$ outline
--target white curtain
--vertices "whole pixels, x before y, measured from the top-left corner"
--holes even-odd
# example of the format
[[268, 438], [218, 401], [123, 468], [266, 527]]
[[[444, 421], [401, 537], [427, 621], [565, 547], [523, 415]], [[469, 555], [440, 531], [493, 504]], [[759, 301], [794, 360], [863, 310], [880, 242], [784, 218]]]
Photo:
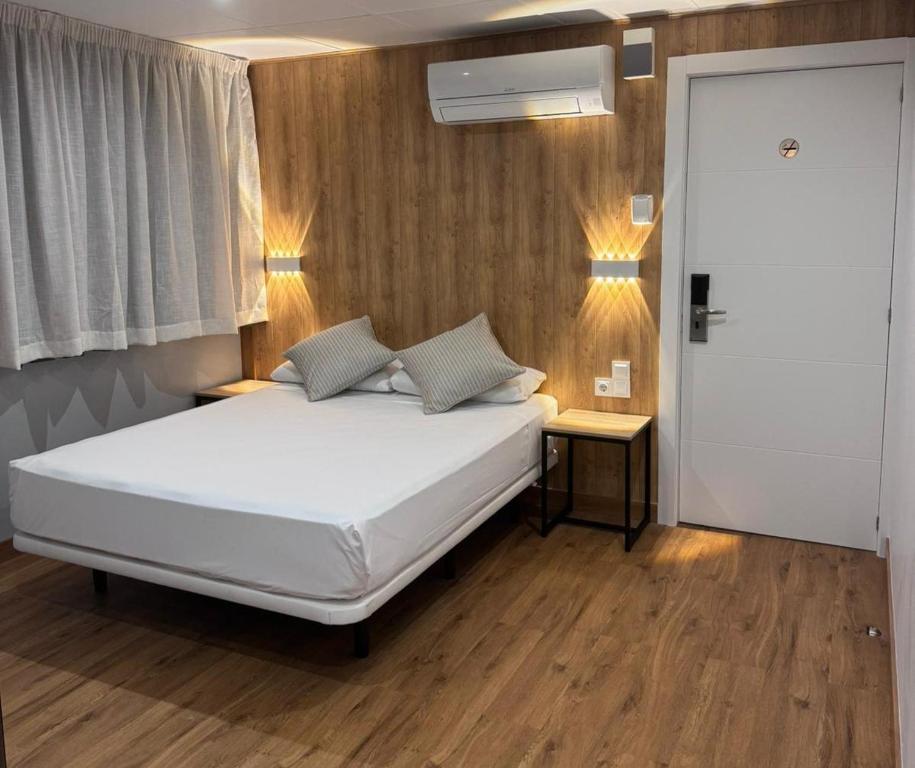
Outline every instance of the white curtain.
[[264, 283], [261, 196], [252, 104], [245, 62], [225, 56], [116, 30], [25, 7], [0, 3], [0, 367], [17, 368], [34, 359], [77, 355], [92, 349], [116, 349], [213, 333], [235, 333], [238, 326], [266, 319]]

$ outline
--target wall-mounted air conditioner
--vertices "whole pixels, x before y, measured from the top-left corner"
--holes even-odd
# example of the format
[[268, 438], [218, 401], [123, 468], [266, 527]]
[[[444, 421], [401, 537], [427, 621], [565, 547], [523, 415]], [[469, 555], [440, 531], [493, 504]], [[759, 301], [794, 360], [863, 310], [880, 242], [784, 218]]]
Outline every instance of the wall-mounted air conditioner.
[[428, 89], [432, 113], [436, 122], [450, 124], [477, 123], [519, 120], [592, 116], [614, 114], [614, 54], [612, 46], [600, 45], [587, 47], [430, 64], [428, 68]]

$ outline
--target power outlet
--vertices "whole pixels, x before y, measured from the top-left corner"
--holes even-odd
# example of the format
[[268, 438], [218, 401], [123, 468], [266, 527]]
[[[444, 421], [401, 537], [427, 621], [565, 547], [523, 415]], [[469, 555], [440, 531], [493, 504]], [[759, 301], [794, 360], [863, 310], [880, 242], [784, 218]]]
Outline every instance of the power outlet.
[[608, 378], [600, 377], [594, 379], [594, 395], [598, 397], [610, 397], [627, 399], [631, 397], [631, 369], [629, 360], [612, 360], [612, 377]]

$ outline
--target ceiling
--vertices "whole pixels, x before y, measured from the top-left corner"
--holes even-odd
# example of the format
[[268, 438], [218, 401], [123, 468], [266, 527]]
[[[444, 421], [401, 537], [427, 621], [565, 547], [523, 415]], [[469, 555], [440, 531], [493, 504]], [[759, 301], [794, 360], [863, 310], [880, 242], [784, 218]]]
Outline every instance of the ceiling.
[[17, 0], [21, 3], [103, 24], [252, 59], [307, 55], [341, 50], [405, 44], [518, 30], [552, 27], [655, 13], [681, 13], [746, 3], [744, 0], [470, 0], [263, 0]]

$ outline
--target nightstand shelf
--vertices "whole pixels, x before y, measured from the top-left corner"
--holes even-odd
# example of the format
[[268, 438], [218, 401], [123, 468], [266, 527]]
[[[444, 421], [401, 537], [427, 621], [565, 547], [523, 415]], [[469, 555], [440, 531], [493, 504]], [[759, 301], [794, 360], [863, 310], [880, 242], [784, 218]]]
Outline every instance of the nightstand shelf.
[[204, 405], [228, 398], [249, 393], [274, 386], [275, 382], [247, 379], [237, 381], [201, 390], [195, 393], [195, 406]]
[[[543, 426], [541, 440], [541, 535], [546, 536], [556, 525], [563, 523], [596, 528], [624, 534], [624, 548], [628, 553], [650, 520], [651, 448], [651, 417], [569, 409]], [[577, 440], [619, 444], [624, 445], [624, 521], [622, 525], [572, 516], [573, 508], [574, 479], [573, 470], [574, 445]], [[567, 439], [567, 480], [566, 503], [563, 509], [553, 517], [549, 516], [547, 479], [549, 454], [548, 445], [550, 437]], [[636, 526], [632, 526], [631, 459], [632, 444], [640, 435], [644, 435], [644, 454], [645, 492], [643, 518]]]

